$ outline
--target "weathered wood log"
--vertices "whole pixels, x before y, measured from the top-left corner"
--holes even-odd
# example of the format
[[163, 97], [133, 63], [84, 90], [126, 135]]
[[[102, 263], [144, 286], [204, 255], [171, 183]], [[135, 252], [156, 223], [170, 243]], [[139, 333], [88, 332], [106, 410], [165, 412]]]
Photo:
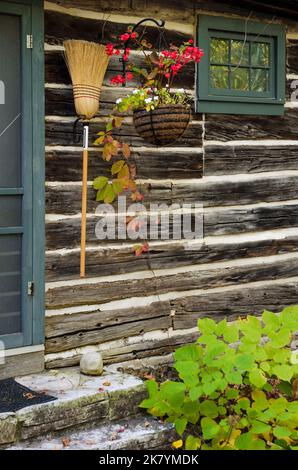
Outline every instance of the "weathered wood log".
[[[63, 118], [56, 120], [46, 120], [46, 145], [71, 146], [82, 146], [82, 142], [74, 143], [74, 137], [73, 120], [64, 120]], [[203, 131], [201, 121], [197, 120], [201, 117], [199, 116], [194, 116], [183, 136], [174, 143], [175, 147], [202, 147], [202, 133]], [[132, 122], [129, 119], [121, 124], [123, 125], [113, 133], [114, 137], [136, 147], [143, 146], [152, 147], [153, 145], [143, 140], [136, 131]], [[98, 132], [105, 130], [107, 121], [98, 122], [93, 120], [90, 124], [90, 147], [97, 137]], [[82, 126], [80, 123], [76, 129], [75, 136], [79, 141], [82, 136]]]
[[[45, 82], [48, 84], [62, 84], [67, 85], [71, 84], [71, 80], [68, 71], [63, 55], [63, 51], [59, 50], [47, 50], [45, 53]], [[183, 69], [183, 74], [177, 75], [177, 79], [175, 81], [175, 86], [178, 87], [189, 88], [193, 89], [195, 84], [195, 68], [193, 64], [189, 64]], [[108, 68], [105, 75], [103, 85], [113, 88], [111, 85], [111, 78], [120, 73], [122, 73], [123, 68], [118, 56], [116, 57], [113, 56], [110, 61]], [[143, 68], [145, 65], [143, 54], [135, 52], [128, 63], [132, 62], [137, 66]], [[133, 77], [128, 83], [131, 88], [140, 84], [140, 82], [137, 77]], [[129, 93], [124, 87], [124, 92]]]
[[205, 126], [205, 140], [225, 141], [233, 140], [274, 139], [298, 140], [298, 128], [297, 123], [298, 113], [298, 109], [285, 108], [285, 116], [260, 116], [238, 115], [229, 115], [228, 120], [226, 115], [214, 114], [207, 114]]
[[[298, 204], [284, 205], [280, 204], [266, 207], [266, 205], [253, 208], [241, 208], [241, 204], [238, 208], [227, 208], [219, 210], [209, 211], [204, 213], [204, 226], [203, 228], [205, 236], [214, 236], [275, 229], [297, 227], [298, 225]], [[47, 250], [56, 250], [66, 248], [75, 248], [79, 246], [81, 221], [79, 217], [77, 218], [68, 218], [57, 221], [51, 221], [46, 223], [46, 244]], [[96, 225], [99, 219], [98, 217], [91, 217], [87, 219], [87, 243], [89, 246], [100, 247], [107, 243], [114, 244], [119, 242], [118, 238], [107, 240], [98, 240], [96, 234]], [[173, 231], [173, 224], [170, 223], [170, 227], [169, 231], [171, 240]], [[132, 245], [136, 243], [136, 241], [132, 241]], [[124, 240], [129, 243], [129, 239]], [[117, 224], [116, 227], [116, 236], [117, 234]]]
[[149, 2], [146, 0], [119, 0], [115, 3], [108, 0], [83, 0], [53, 0], [50, 2], [66, 8], [76, 8], [94, 12], [98, 14], [99, 12], [105, 14], [120, 14], [126, 16], [133, 16], [145, 17], [152, 16], [158, 18], [163, 18], [169, 21], [179, 21], [184, 24], [187, 22], [192, 23], [194, 9], [193, 0], [184, 0], [182, 9], [180, 0], [163, 0], [161, 5], [160, 0], [152, 0]]
[[[181, 148], [181, 150], [173, 149], [175, 150], [166, 149], [163, 153], [149, 150], [134, 149], [129, 160], [130, 165], [135, 168], [138, 178], [144, 179], [151, 178], [161, 179], [198, 178], [202, 177], [203, 167], [203, 152], [199, 149], [195, 153], [193, 149]], [[82, 165], [81, 153], [76, 151], [66, 150], [48, 150], [46, 153], [46, 181], [81, 181]], [[89, 179], [92, 180], [99, 175], [110, 176], [111, 164], [103, 160], [101, 151], [90, 151], [89, 156], [89, 164], [88, 171]]]
[[[137, 315], [143, 315], [136, 309], [131, 308], [126, 310], [126, 321], [121, 317], [121, 323], [117, 323], [113, 326], [105, 326], [104, 321], [104, 316], [105, 312], [101, 312], [102, 323], [100, 323], [102, 326], [89, 331], [81, 331], [68, 335], [63, 335], [59, 337], [51, 338], [46, 339], [45, 347], [47, 353], [63, 351], [92, 344], [96, 344], [121, 338], [127, 338], [131, 336], [137, 335], [156, 330], [157, 324], [159, 329], [168, 329], [171, 325], [171, 320], [167, 306], [163, 305], [162, 307], [160, 306], [157, 317], [153, 313], [153, 309], [147, 309], [147, 314], [144, 319], [137, 320]], [[141, 309], [146, 311], [146, 308]]]
[[[209, 182], [204, 180], [187, 183], [178, 181], [172, 182], [170, 179], [169, 182], [162, 181], [146, 182], [140, 185], [140, 191], [145, 195], [144, 204], [147, 208], [149, 203], [164, 203], [168, 204], [177, 203], [202, 203], [206, 207], [251, 204], [266, 202], [271, 202], [289, 200], [298, 198], [298, 193], [297, 176], [283, 176], [267, 177], [264, 174], [264, 178], [260, 178], [235, 181], [222, 180]], [[62, 184], [55, 186], [47, 186], [46, 191], [46, 207], [47, 213], [66, 214], [78, 214], [80, 211], [81, 198], [80, 186], [76, 185], [63, 186]], [[95, 200], [95, 191], [89, 187], [88, 196], [88, 212], [93, 213], [98, 205]], [[229, 189], [227, 192], [227, 185]]]
[[[134, 341], [128, 342], [124, 341], [117, 344], [109, 342], [102, 344], [102, 352], [105, 364], [110, 364], [137, 359], [148, 358], [156, 356], [164, 356], [173, 352], [177, 347], [194, 342], [198, 336], [198, 332], [190, 333], [187, 330], [178, 335], [158, 335], [154, 338], [147, 338], [143, 336], [134, 338]], [[51, 354], [46, 356], [46, 369], [74, 366], [79, 364], [81, 356], [76, 350], [73, 350], [71, 355], [64, 357], [62, 352], [59, 358], [59, 353], [53, 357]]]
[[[49, 44], [61, 45], [63, 41], [70, 38], [75, 39], [82, 39], [90, 41], [96, 41], [101, 40], [102, 32], [104, 28], [104, 37], [102, 43], [115, 42], [115, 38], [126, 32], [131, 23], [127, 16], [119, 17], [119, 23], [107, 20], [100, 20], [97, 18], [86, 18], [70, 15], [63, 12], [45, 10], [45, 41]], [[177, 31], [165, 29], [165, 33], [168, 43], [175, 43], [179, 44], [189, 39], [189, 35], [178, 31], [179, 25], [177, 25]], [[148, 25], [139, 27], [138, 31], [141, 36], [146, 29], [146, 39], [153, 44], [158, 45], [158, 28]], [[136, 47], [132, 41], [131, 47]]]
[[204, 218], [204, 230], [205, 236], [216, 235], [222, 235], [267, 230], [281, 228], [298, 227], [298, 204], [293, 204], [291, 205], [284, 205], [268, 207], [264, 206], [251, 209], [241, 209], [241, 205], [236, 209], [228, 209], [205, 213]]
[[298, 74], [298, 40], [289, 40], [287, 44], [287, 69], [288, 73], [297, 74]]
[[[162, 302], [153, 303], [146, 307], [125, 309], [123, 313], [127, 315], [127, 322], [104, 327], [104, 317], [107, 312], [102, 312], [99, 328], [88, 331], [82, 331], [46, 339], [46, 353], [65, 351], [78, 347], [94, 344], [101, 344], [108, 341], [140, 334], [156, 330], [157, 324], [159, 329], [168, 328], [173, 321], [174, 329], [194, 328], [199, 318], [208, 316], [218, 320], [228, 317], [229, 321], [235, 319], [240, 315], [259, 314], [265, 309], [277, 312], [281, 311], [283, 307], [297, 303], [298, 286], [296, 282], [283, 281], [279, 283], [256, 285], [252, 284], [240, 289], [233, 286], [229, 289], [210, 291], [196, 296]], [[160, 313], [159, 317], [151, 318], [156, 310]], [[147, 318], [139, 321], [130, 321], [143, 316]], [[86, 322], [87, 318], [90, 313], [86, 313]], [[80, 318], [80, 328], [82, 323]]]
[[[260, 281], [268, 279], [280, 279], [298, 276], [298, 257], [291, 259], [270, 260], [270, 258], [264, 259], [263, 264], [253, 262], [249, 265], [237, 266], [226, 266], [215, 268], [211, 265], [205, 266], [198, 266], [199, 269], [177, 273], [165, 273], [161, 275], [156, 274], [152, 277], [152, 272], [148, 272], [149, 276], [146, 278], [136, 275], [136, 279], [110, 280], [99, 280], [95, 283], [78, 284], [49, 288], [46, 294], [46, 308], [58, 308], [82, 305], [98, 304], [115, 300], [121, 300], [127, 297], [138, 297], [163, 294], [163, 293], [216, 288], [236, 284], [243, 284], [243, 288], [246, 283]], [[48, 337], [85, 330], [93, 330], [96, 326], [91, 316], [84, 314], [81, 318], [77, 314], [64, 316], [58, 315], [55, 323], [52, 316], [49, 321], [54, 323], [51, 330], [46, 329]], [[95, 322], [99, 322], [97, 316]]]
[[281, 282], [277, 284], [260, 286], [246, 286], [236, 289], [232, 289], [214, 293], [210, 292], [197, 296], [171, 301], [171, 307], [176, 312], [173, 320], [175, 329], [179, 329], [190, 328], [196, 325], [198, 318], [209, 317], [218, 319], [221, 318], [226, 318], [230, 321], [235, 319], [242, 315], [252, 314], [256, 315], [260, 314], [266, 309], [277, 313], [281, 311], [284, 307], [297, 304], [298, 292], [298, 282]]
[[[180, 242], [172, 243], [163, 242], [159, 245], [150, 244], [149, 254], [144, 254], [140, 257], [136, 257], [133, 252], [132, 246], [112, 248], [107, 247], [92, 251], [87, 250], [86, 261], [87, 270], [86, 277], [92, 277], [119, 274], [140, 271], [144, 271], [148, 269], [168, 269], [183, 266], [246, 258], [268, 256], [298, 251], [298, 237], [289, 236], [284, 238], [252, 241], [240, 241], [236, 243], [228, 243], [220, 242], [210, 245], [203, 244], [191, 249], [184, 248]], [[46, 252], [46, 278], [48, 282], [79, 278], [80, 253], [78, 249], [76, 252]]]
[[298, 145], [277, 145], [253, 145], [247, 144], [242, 146], [232, 145], [209, 145], [205, 146], [204, 171], [204, 176], [244, 173], [256, 173], [269, 171], [290, 170], [297, 170], [298, 166]]

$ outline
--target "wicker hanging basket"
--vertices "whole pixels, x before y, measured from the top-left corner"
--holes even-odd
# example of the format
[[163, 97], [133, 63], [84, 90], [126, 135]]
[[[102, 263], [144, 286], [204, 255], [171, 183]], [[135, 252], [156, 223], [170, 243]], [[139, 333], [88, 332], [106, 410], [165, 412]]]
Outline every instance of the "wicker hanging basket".
[[176, 104], [178, 105], [161, 105], [154, 110], [149, 111], [143, 110], [136, 110], [133, 114], [133, 119], [135, 128], [139, 135], [147, 142], [160, 146], [165, 146], [171, 144], [182, 136], [188, 126], [190, 119], [190, 111], [182, 105]]

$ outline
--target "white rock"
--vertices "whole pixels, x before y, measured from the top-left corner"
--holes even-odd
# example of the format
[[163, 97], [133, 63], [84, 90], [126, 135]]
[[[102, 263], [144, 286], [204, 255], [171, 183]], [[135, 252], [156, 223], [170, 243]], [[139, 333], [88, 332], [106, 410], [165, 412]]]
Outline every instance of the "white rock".
[[81, 357], [80, 364], [80, 370], [82, 374], [97, 376], [102, 375], [103, 371], [103, 361], [102, 354], [99, 352], [90, 352], [85, 354]]

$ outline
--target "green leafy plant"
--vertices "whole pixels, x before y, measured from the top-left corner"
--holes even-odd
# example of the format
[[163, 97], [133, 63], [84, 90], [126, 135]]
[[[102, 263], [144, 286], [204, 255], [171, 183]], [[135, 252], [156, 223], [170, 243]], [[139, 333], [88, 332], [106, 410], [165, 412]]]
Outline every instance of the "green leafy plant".
[[260, 319], [252, 315], [228, 325], [226, 319], [218, 323], [211, 319], [199, 319], [198, 324], [200, 335], [196, 343], [179, 348], [174, 355], [174, 366], [180, 379], [159, 384], [152, 380], [147, 382], [149, 397], [142, 402], [140, 406], [148, 410], [150, 414], [175, 424], [176, 430], [181, 439], [173, 444], [177, 448], [184, 446], [186, 450], [208, 449], [263, 450], [298, 449], [298, 412], [297, 391], [298, 357], [290, 348], [291, 339], [294, 332], [298, 330], [298, 305], [284, 309], [279, 315], [265, 310]]

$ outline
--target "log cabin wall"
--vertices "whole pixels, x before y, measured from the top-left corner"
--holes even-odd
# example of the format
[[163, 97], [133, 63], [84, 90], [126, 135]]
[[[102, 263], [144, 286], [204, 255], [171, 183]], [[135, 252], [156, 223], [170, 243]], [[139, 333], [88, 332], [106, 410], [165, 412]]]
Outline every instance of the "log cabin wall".
[[[79, 279], [81, 178], [81, 146], [73, 143], [72, 129], [75, 116], [70, 79], [64, 63], [62, 41], [67, 38], [95, 40], [102, 31], [106, 40], [126, 30], [127, 26], [145, 17], [166, 18], [167, 41], [177, 43], [195, 35], [196, 19], [199, 12], [247, 17], [251, 9], [222, 2], [206, 2], [166, 0], [119, 0], [115, 2], [104, 0], [45, 1], [46, 121], [46, 278], [46, 367], [51, 368], [77, 364], [82, 353], [93, 349], [103, 351], [107, 363], [167, 355], [173, 348], [196, 337], [196, 320], [201, 316], [232, 319], [241, 314], [251, 313], [258, 314], [265, 308], [277, 311], [284, 306], [297, 303], [298, 281], [298, 106], [290, 102], [291, 82], [298, 78], [298, 29], [296, 23], [281, 17], [273, 20], [285, 22], [288, 26], [287, 49], [287, 101], [285, 115], [281, 117], [193, 114], [191, 123], [185, 135], [170, 148], [152, 148], [138, 137], [133, 127], [131, 117], [127, 117], [120, 133], [133, 145], [139, 183], [145, 194], [145, 200], [163, 202], [200, 201], [204, 202], [204, 242], [200, 249], [186, 252], [183, 241], [163, 241], [151, 242], [150, 254], [135, 258], [130, 244], [109, 241], [99, 242], [95, 237], [95, 194], [90, 185], [88, 206], [87, 279]], [[91, 126], [92, 137], [103, 128], [116, 99], [126, 93], [127, 89], [111, 87], [109, 80], [121, 66], [117, 61], [112, 60], [103, 86], [100, 113]], [[109, 166], [101, 160], [101, 150], [93, 147], [90, 153], [89, 180], [100, 174], [108, 174]], [[180, 84], [195, 96], [195, 73], [191, 67], [180, 79]], [[250, 17], [272, 22], [272, 14], [254, 11]], [[154, 40], [157, 30], [148, 26], [148, 34]]]

